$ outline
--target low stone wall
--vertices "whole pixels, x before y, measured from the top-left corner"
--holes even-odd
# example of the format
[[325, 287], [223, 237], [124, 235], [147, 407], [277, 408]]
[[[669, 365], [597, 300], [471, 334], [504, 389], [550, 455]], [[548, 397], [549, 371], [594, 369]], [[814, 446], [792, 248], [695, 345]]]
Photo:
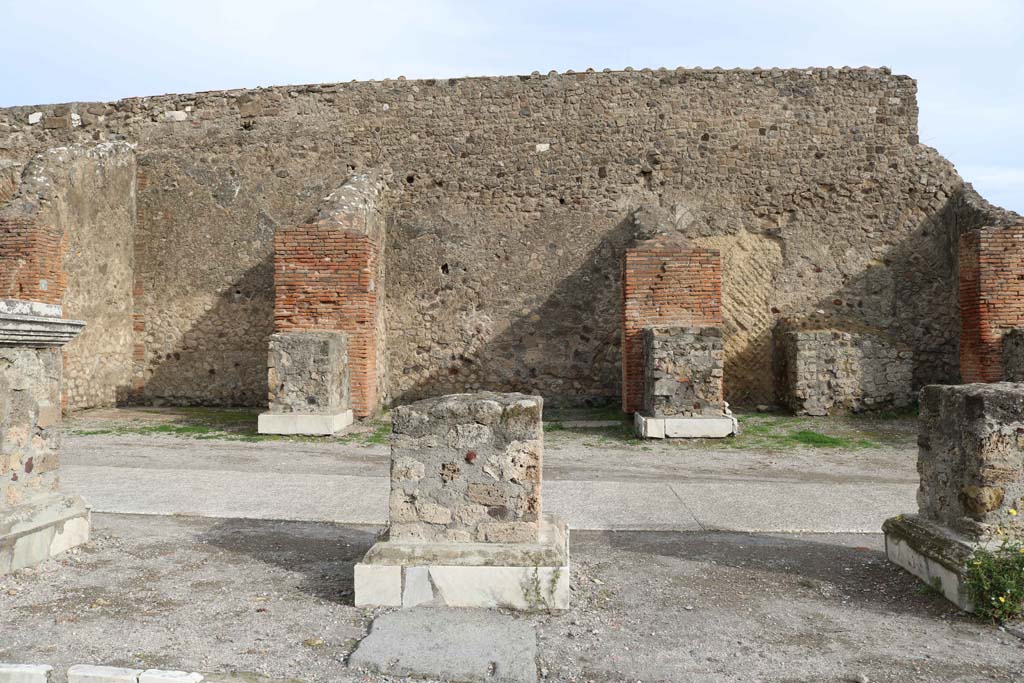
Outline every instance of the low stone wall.
[[393, 410], [393, 431], [390, 512], [390, 540], [405, 540], [516, 543], [537, 543], [541, 516], [541, 485], [543, 452], [542, 399], [538, 396], [484, 392], [427, 399]]
[[1003, 349], [1002, 360], [1003, 380], [1010, 382], [1024, 382], [1024, 328], [1016, 328], [1006, 333], [1002, 339]]
[[917, 496], [920, 516], [973, 538], [988, 538], [999, 525], [1024, 531], [1024, 513], [1015, 515], [1010, 510], [1024, 510], [1024, 386], [1008, 383], [948, 386], [933, 385], [923, 388], [920, 395], [920, 422], [918, 470], [920, 475], [920, 485]]
[[644, 415], [655, 417], [681, 417], [722, 415], [724, 407], [722, 383], [724, 363], [724, 349], [721, 327], [649, 327], [644, 329]]
[[797, 323], [782, 322], [776, 327], [774, 335], [776, 384], [779, 402], [798, 415], [823, 415], [908, 406], [913, 402], [913, 354], [911, 350], [875, 331], [866, 329], [824, 329], [816, 327], [804, 327]]

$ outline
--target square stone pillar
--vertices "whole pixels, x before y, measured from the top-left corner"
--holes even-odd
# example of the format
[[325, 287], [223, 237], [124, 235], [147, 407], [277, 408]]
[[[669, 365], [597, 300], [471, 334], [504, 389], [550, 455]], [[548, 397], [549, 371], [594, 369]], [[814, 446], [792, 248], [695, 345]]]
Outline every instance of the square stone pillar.
[[542, 399], [536, 395], [485, 393], [451, 395], [425, 400], [394, 409], [388, 539], [375, 545], [355, 569], [356, 605], [414, 606], [424, 604], [470, 607], [508, 607], [520, 609], [567, 608], [569, 579], [568, 530], [558, 519], [543, 515], [541, 494], [543, 453]]
[[634, 415], [637, 434], [646, 438], [701, 437], [726, 437], [738, 432], [738, 425], [723, 398], [724, 348], [721, 326], [698, 327], [647, 327], [643, 329], [644, 351], [644, 377], [642, 410]]
[[258, 432], [265, 434], [331, 435], [352, 424], [353, 416], [350, 404], [349, 370], [346, 335], [341, 332], [293, 332], [272, 334], [269, 340], [268, 371], [269, 410], [258, 417]]
[[60, 346], [79, 334], [85, 323], [61, 319], [61, 306], [14, 300], [0, 300], [0, 574], [35, 565], [53, 556], [88, 540], [90, 512], [80, 497], [62, 495], [59, 488], [60, 408], [62, 361]]
[[1024, 510], [1024, 384], [995, 383], [951, 386], [928, 385], [920, 393], [920, 409], [918, 514], [906, 514], [887, 520], [883, 526], [888, 558], [931, 584], [937, 582], [946, 597], [963, 609], [971, 611], [973, 607], [963, 582], [967, 558], [978, 545], [995, 543], [995, 530], [1000, 527], [1009, 533], [1024, 536], [1024, 514], [1013, 515], [1010, 510]]

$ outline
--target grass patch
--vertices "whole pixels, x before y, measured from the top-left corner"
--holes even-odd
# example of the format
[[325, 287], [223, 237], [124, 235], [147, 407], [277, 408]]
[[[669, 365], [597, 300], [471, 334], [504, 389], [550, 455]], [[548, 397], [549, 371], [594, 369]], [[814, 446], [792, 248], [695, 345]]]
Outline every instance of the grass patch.
[[1006, 621], [1020, 617], [1024, 612], [1024, 538], [1012, 537], [1012, 531], [1000, 529], [1003, 539], [996, 549], [977, 548], [967, 561], [966, 587], [974, 603], [976, 614], [996, 621]]

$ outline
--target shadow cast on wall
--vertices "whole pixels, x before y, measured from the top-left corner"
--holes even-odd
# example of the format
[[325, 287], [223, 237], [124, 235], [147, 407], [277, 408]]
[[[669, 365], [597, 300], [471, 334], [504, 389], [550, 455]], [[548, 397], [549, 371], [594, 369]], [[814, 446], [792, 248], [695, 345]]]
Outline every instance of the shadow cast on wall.
[[[267, 360], [268, 340], [273, 328], [274, 291], [272, 254], [267, 254], [230, 285], [219, 290], [213, 298], [196, 299], [184, 303], [196, 311], [193, 322], [181, 336], [167, 335], [167, 339], [154, 338], [147, 341], [144, 360], [137, 357], [134, 384], [119, 390], [119, 404], [241, 406], [261, 406], [267, 403]], [[175, 329], [170, 325], [157, 325], [156, 330]], [[177, 311], [169, 311], [168, 315], [186, 316]], [[147, 335], [153, 321], [146, 321]]]
[[[763, 297], [752, 304], [746, 296], [724, 292], [726, 342], [733, 333], [742, 342], [728, 354], [725, 375], [726, 397], [734, 406], [773, 402], [771, 334], [777, 318], [817, 314], [833, 321], [838, 330], [849, 324], [871, 326], [915, 348], [914, 388], [928, 383], [957, 381], [959, 324], [957, 285], [957, 246], [960, 233], [1014, 216], [993, 214], [967, 184], [950, 195], [941, 211], [924, 217], [897, 242], [885, 235], [888, 246], [865, 255], [857, 271], [842, 275], [832, 288], [821, 287], [820, 267], [802, 257], [800, 264], [786, 261], [786, 233], [758, 235], [779, 244], [782, 258], [761, 285]], [[626, 248], [641, 232], [632, 215], [627, 215], [581, 256], [564, 276], [556, 276], [542, 297], [517, 299], [493, 317], [508, 319], [501, 327], [469, 324], [458, 345], [423, 343], [420, 358], [397, 363], [389, 353], [389, 372], [414, 375], [413, 382], [389, 382], [393, 404], [435, 395], [488, 389], [542, 394], [550, 405], [610, 405], [619, 402], [621, 389], [621, 270], [609, 264], [621, 264]], [[230, 286], [222, 289], [213, 301], [195, 302], [203, 311], [181, 337], [165, 344], [150, 340], [145, 361], [137, 364], [135, 389], [121, 391], [121, 402], [260, 406], [266, 402], [266, 341], [273, 328], [273, 259], [269, 253]], [[434, 289], [417, 291], [414, 306], [427, 314], [440, 308], [455, 311], [470, 322], [489, 319], [479, 297], [475, 299], [467, 269], [455, 251], [439, 266]], [[805, 291], [797, 294], [776, 291], [783, 268], [809, 281]], [[416, 239], [390, 220], [391, 248], [419, 249]], [[750, 233], [739, 232], [724, 243], [693, 237], [696, 243], [721, 248], [726, 264], [737, 242]], [[394, 272], [385, 278], [385, 297], [397, 296], [387, 285]], [[727, 269], [724, 287], [736, 286]], [[389, 328], [395, 301], [388, 299]], [[423, 325], [452, 324], [432, 319]], [[751, 371], [764, 375], [751, 381]]]

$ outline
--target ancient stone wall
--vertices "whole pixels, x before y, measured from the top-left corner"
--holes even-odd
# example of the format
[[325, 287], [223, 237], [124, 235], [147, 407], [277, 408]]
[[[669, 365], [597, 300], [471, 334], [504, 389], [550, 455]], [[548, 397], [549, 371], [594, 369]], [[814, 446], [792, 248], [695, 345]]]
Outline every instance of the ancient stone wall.
[[649, 327], [644, 329], [643, 341], [644, 357], [644, 378], [643, 411], [645, 416], [660, 417], [680, 417], [722, 415], [724, 409], [722, 383], [724, 363], [724, 348], [721, 327]]
[[19, 183], [8, 204], [0, 209], [0, 296], [62, 304], [67, 317], [88, 320], [89, 324], [83, 333], [65, 348], [64, 405], [71, 409], [110, 405], [127, 395], [132, 373], [134, 228], [135, 224], [135, 158], [131, 146], [124, 142], [51, 149], [33, 158], [21, 171]]
[[779, 402], [798, 415], [824, 415], [878, 409], [907, 407], [913, 400], [913, 350], [874, 330], [866, 329], [832, 329], [795, 321], [780, 321], [775, 333], [775, 357], [774, 361]]
[[266, 390], [266, 340], [273, 327], [272, 240], [277, 227], [305, 224], [328, 193], [356, 172], [377, 166], [388, 171], [387, 392], [392, 401], [480, 388], [529, 389], [557, 402], [611, 399], [621, 392], [621, 259], [636, 230], [630, 216], [639, 206], [663, 206], [676, 220], [668, 229], [723, 252], [723, 281], [735, 291], [722, 300], [726, 345], [725, 397], [746, 403], [771, 401], [769, 374], [772, 323], [778, 318], [822, 309], [875, 325], [914, 348], [915, 383], [955, 380], [957, 364], [956, 241], [961, 221], [980, 224], [962, 208], [965, 186], [950, 164], [918, 141], [915, 82], [882, 69], [802, 69], [798, 70], [694, 70], [551, 74], [518, 77], [372, 82], [216, 92], [0, 110], [0, 158], [17, 165], [43, 149], [82, 139], [123, 137], [137, 143], [139, 166], [136, 309], [139, 399], [185, 403], [262, 403]]
[[960, 271], [959, 288], [961, 319], [961, 336], [960, 343], [961, 377], [964, 382], [997, 382], [1003, 379], [1003, 335], [1010, 330], [1024, 325], [1024, 223], [1009, 227], [987, 227], [965, 233], [960, 239]]

